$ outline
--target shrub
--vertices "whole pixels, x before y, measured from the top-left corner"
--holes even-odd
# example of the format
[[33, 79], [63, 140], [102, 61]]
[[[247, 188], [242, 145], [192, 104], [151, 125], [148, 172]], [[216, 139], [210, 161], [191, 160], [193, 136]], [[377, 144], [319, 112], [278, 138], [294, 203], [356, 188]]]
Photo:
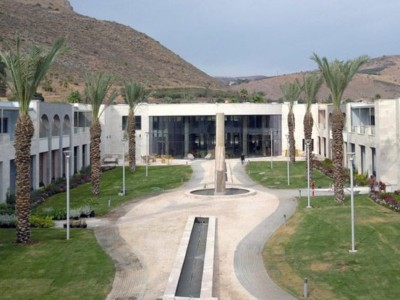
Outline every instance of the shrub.
[[325, 166], [329, 168], [333, 168], [333, 163], [331, 159], [327, 158], [325, 158], [323, 162]]
[[0, 216], [0, 227], [10, 228], [11, 227], [15, 227], [16, 225], [16, 218], [14, 214], [8, 215], [10, 214], [3, 214], [1, 215]]
[[15, 210], [15, 206], [16, 198], [15, 194], [11, 193], [8, 189], [7, 191], [6, 196], [6, 202], [7, 206], [13, 208], [11, 209]]
[[81, 213], [81, 212], [80, 208], [76, 209], [71, 209], [70, 212], [70, 218], [77, 219], [80, 217]]
[[68, 95], [68, 99], [67, 97], [69, 103], [80, 103], [81, 101], [81, 95], [79, 91], [73, 91]]
[[6, 204], [5, 203], [1, 203], [0, 206], [0, 215], [4, 214], [8, 214], [9, 215], [14, 214], [14, 209], [13, 209]]
[[65, 220], [66, 218], [66, 209], [57, 209], [55, 210], [54, 211], [53, 216], [53, 220]]
[[92, 210], [91, 209], [89, 205], [84, 205], [86, 206], [82, 206], [80, 209], [80, 216], [83, 217], [89, 217], [91, 213]]
[[368, 177], [366, 175], [360, 174], [356, 174], [354, 180], [355, 180], [355, 184], [359, 186], [366, 186], [368, 182]]
[[30, 222], [32, 227], [41, 228], [50, 228], [54, 226], [54, 221], [52, 220], [52, 216], [41, 217], [41, 216], [32, 215], [30, 218]]

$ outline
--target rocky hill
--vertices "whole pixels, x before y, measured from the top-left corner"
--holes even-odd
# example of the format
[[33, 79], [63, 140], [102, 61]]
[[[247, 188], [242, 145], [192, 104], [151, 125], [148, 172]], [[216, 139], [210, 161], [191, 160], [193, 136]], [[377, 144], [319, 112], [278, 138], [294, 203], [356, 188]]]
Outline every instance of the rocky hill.
[[[66, 36], [70, 51], [59, 58], [46, 79], [41, 90], [47, 101], [64, 101], [72, 91], [82, 91], [85, 73], [91, 71], [104, 71], [114, 75], [117, 82], [116, 87], [119, 88], [124, 80], [142, 81], [150, 90], [170, 89], [170, 96], [164, 92], [159, 93], [175, 99], [183, 95], [191, 101], [213, 101], [225, 98], [245, 88], [249, 93], [262, 92], [265, 99], [276, 101], [282, 97], [280, 85], [301, 78], [306, 72], [270, 77], [260, 76], [212, 78], [172, 52], [150, 37], [129, 27], [108, 21], [101, 21], [75, 13], [68, 0], [0, 0], [0, 37], [11, 43], [16, 32], [19, 32], [26, 46], [30, 44], [37, 44], [49, 47], [58, 36]], [[343, 97], [352, 99], [395, 98], [400, 97], [400, 56], [384, 56], [384, 57], [372, 59], [355, 77]], [[330, 93], [323, 87], [317, 97], [324, 101]], [[221, 92], [214, 94], [209, 92], [214, 90]], [[212, 94], [224, 96], [203, 96]], [[181, 91], [187, 87], [187, 91]]]
[[[359, 73], [357, 73], [349, 85], [344, 95], [344, 99], [361, 100], [370, 100], [376, 98], [396, 98], [400, 97], [400, 56], [386, 56], [372, 59], [360, 69]], [[307, 72], [296, 73], [253, 80], [231, 86], [231, 90], [238, 91], [245, 88], [249, 93], [262, 92], [265, 96], [265, 98], [274, 101], [279, 100], [282, 96], [280, 86], [286, 82], [293, 82], [297, 79], [301, 79]], [[322, 101], [326, 100], [329, 96], [329, 92], [325, 86], [322, 86], [317, 98]]]
[[141, 81], [150, 89], [162, 87], [202, 87], [210, 89], [217, 89], [221, 87], [220, 83], [178, 56], [150, 37], [129, 27], [108, 21], [101, 21], [75, 13], [67, 0], [0, 0], [0, 36], [7, 42], [11, 44], [17, 30], [24, 41], [23, 45], [37, 44], [49, 47], [58, 36], [66, 36], [69, 52], [58, 58], [45, 83], [45, 100], [63, 98], [73, 90], [82, 90], [85, 73], [89, 71], [104, 71], [114, 75], [119, 85], [125, 80]]

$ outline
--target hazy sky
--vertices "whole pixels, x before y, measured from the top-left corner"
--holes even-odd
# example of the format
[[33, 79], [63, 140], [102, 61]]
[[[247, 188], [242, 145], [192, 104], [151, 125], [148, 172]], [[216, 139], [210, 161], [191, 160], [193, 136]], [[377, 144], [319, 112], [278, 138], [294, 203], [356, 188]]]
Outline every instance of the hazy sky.
[[374, 57], [385, 55], [400, 54], [400, 0], [238, 0], [69, 0], [77, 13], [100, 19], [113, 21], [127, 25], [151, 37], [209, 75], [218, 76], [273, 75], [313, 69], [317, 66], [309, 59], [313, 52], [331, 59], [336, 58], [342, 60], [351, 59], [365, 54]]

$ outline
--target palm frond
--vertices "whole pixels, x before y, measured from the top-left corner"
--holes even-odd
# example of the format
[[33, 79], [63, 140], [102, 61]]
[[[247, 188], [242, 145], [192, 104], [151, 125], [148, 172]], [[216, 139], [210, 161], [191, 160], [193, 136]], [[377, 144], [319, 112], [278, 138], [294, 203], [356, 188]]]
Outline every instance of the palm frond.
[[145, 90], [144, 86], [140, 83], [132, 82], [125, 82], [124, 87], [125, 100], [126, 102], [129, 106], [130, 110], [133, 110], [136, 104], [144, 99], [145, 95]]
[[102, 103], [105, 105], [103, 110], [113, 102], [117, 96], [116, 90], [110, 91], [112, 86], [113, 80], [113, 76], [103, 73], [95, 74], [91, 73], [86, 75], [85, 88], [85, 94], [86, 102], [92, 106], [92, 121], [98, 120], [101, 115], [103, 111], [100, 111]]
[[25, 54], [21, 53], [21, 41], [18, 34], [15, 39], [15, 51], [8, 44], [4, 43], [4, 50], [0, 52], [1, 59], [5, 65], [8, 82], [7, 83], [20, 105], [19, 108], [21, 114], [27, 114], [28, 112], [30, 102], [39, 85], [48, 71], [50, 67], [56, 58], [64, 49], [65, 38], [58, 38], [53, 44], [52, 48], [46, 53], [42, 48], [35, 46], [32, 47], [29, 53]]
[[291, 112], [293, 109], [294, 101], [298, 99], [301, 93], [301, 87], [298, 82], [290, 83], [291, 82], [287, 82], [280, 86], [283, 96], [284, 99], [289, 102], [289, 111]]
[[304, 95], [306, 106], [306, 112], [310, 111], [311, 105], [316, 102], [316, 96], [322, 84], [323, 80], [322, 76], [319, 74], [315, 73], [311, 73], [303, 77], [301, 86], [304, 93]]
[[317, 63], [318, 67], [321, 72], [324, 79], [325, 83], [330, 91], [332, 100], [335, 106], [340, 106], [343, 94], [353, 77], [361, 66], [368, 61], [368, 56], [361, 56], [353, 60], [349, 60], [345, 62], [336, 60], [329, 62], [326, 57], [320, 58], [315, 52], [311, 58]]

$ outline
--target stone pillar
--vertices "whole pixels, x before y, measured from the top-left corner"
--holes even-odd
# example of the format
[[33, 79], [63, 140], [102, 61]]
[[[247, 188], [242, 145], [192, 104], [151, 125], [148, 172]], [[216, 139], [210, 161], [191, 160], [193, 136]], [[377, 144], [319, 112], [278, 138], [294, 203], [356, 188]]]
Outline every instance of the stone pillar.
[[189, 152], [189, 120], [188, 118], [190, 117], [183, 117], [184, 119], [184, 153], [184, 157], [187, 157], [187, 155]]
[[224, 113], [216, 113], [216, 136], [215, 159], [215, 194], [225, 194], [226, 178], [225, 155], [225, 144], [224, 121]]
[[242, 129], [243, 127], [242, 134], [242, 151], [245, 156], [248, 156], [248, 116], [246, 115], [247, 116], [243, 116]]

